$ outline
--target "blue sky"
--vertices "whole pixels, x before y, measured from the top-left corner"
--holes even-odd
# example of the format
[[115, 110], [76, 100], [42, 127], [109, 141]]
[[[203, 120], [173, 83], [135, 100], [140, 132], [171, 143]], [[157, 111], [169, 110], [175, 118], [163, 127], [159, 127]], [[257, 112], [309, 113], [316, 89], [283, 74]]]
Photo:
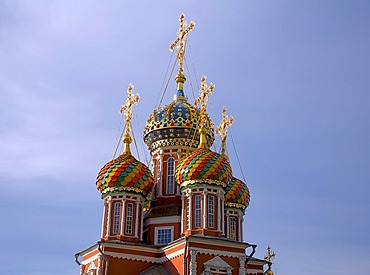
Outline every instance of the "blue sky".
[[[210, 99], [208, 111], [216, 124], [220, 121], [223, 104], [234, 118], [228, 141], [228, 151], [235, 176], [241, 178], [243, 172], [251, 192], [251, 203], [246, 213], [244, 228], [245, 241], [258, 244], [256, 256], [263, 257], [269, 243], [276, 252], [275, 270], [277, 275], [311, 274], [342, 275], [366, 273], [370, 268], [370, 201], [368, 197], [370, 189], [370, 1], [321, 1], [262, 1], [0, 1], [0, 144], [1, 244], [2, 274], [42, 275], [53, 274], [78, 274], [73, 255], [96, 242], [100, 235], [102, 203], [95, 187], [95, 178], [100, 168], [111, 159], [120, 125], [119, 107], [125, 101], [127, 85], [132, 82], [142, 98], [134, 111], [133, 125], [140, 150], [141, 161], [145, 161], [141, 132], [147, 118], [155, 107], [171, 55], [167, 48], [175, 38], [180, 13], [184, 12], [188, 21], [193, 20], [197, 23], [188, 43], [187, 59], [190, 75], [184, 90], [192, 102], [192, 90], [197, 93], [201, 75], [205, 74], [217, 86]], [[171, 80], [163, 102], [170, 102], [176, 86]], [[243, 168], [241, 172], [231, 141], [232, 136]]]

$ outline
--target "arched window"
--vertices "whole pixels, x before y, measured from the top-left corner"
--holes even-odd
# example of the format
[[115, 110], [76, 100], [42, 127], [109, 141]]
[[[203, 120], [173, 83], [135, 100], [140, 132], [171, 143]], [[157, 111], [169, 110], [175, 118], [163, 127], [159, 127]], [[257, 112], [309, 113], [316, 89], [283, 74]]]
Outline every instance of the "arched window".
[[199, 228], [200, 226], [201, 228], [201, 195], [196, 195], [195, 198], [195, 227]]
[[128, 203], [127, 205], [127, 209], [126, 226], [126, 234], [132, 234], [132, 230], [133, 214], [133, 203]]
[[120, 202], [116, 202], [114, 205], [114, 209], [113, 224], [113, 234], [118, 234], [119, 230], [119, 226], [120, 214], [121, 203]]
[[213, 228], [214, 226], [214, 198], [213, 196], [209, 196], [208, 201], [208, 226], [209, 228]]
[[234, 217], [230, 217], [230, 230], [229, 228], [230, 232], [230, 239], [235, 240], [236, 240], [236, 218]]
[[167, 161], [167, 188], [166, 193], [169, 194], [174, 194], [174, 162], [175, 162], [173, 157], [169, 157]]

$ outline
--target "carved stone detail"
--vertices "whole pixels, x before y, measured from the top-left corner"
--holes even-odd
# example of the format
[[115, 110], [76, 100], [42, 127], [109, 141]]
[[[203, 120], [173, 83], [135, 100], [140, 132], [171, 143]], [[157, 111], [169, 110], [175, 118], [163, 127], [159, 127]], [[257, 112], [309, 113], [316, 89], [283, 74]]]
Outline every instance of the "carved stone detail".
[[190, 253], [191, 258], [190, 265], [190, 275], [196, 275], [197, 273], [197, 263], [196, 259], [197, 251], [191, 250]]
[[246, 257], [244, 256], [240, 256], [239, 259], [239, 275], [246, 275], [246, 270], [245, 265]]

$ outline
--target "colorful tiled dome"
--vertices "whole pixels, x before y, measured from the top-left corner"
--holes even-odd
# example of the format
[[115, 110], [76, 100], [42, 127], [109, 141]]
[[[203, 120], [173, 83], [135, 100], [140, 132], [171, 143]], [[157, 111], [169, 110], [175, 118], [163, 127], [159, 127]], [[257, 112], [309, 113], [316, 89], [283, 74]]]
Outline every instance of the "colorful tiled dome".
[[189, 155], [182, 160], [178, 165], [176, 169], [176, 174], [175, 174], [177, 183], [181, 186], [185, 186], [189, 184], [198, 183], [209, 183], [223, 186], [224, 187], [228, 184], [232, 177], [232, 172], [230, 164], [226, 155], [213, 152], [208, 149], [203, 148], [199, 148]]
[[244, 209], [249, 205], [250, 199], [250, 193], [248, 188], [246, 184], [242, 181], [238, 179], [233, 177], [231, 181], [227, 187], [226, 185], [225, 192], [225, 201], [227, 206], [235, 207]]
[[117, 158], [107, 163], [100, 171], [97, 178], [96, 185], [98, 190], [103, 194], [108, 192], [121, 191], [125, 190], [126, 191], [140, 193], [146, 196], [151, 190], [153, 188], [154, 182], [153, 176], [147, 166], [137, 160], [129, 153], [124, 153]]
[[[199, 127], [199, 109], [188, 103], [186, 98], [182, 90], [178, 90], [175, 100], [168, 105], [155, 110], [148, 118], [143, 134], [145, 143], [146, 143], [150, 150], [152, 150], [162, 146], [182, 145], [197, 148], [199, 143], [199, 135], [198, 131]], [[210, 146], [214, 143], [214, 133], [213, 124], [207, 114], [205, 125], [207, 133], [207, 145]]]

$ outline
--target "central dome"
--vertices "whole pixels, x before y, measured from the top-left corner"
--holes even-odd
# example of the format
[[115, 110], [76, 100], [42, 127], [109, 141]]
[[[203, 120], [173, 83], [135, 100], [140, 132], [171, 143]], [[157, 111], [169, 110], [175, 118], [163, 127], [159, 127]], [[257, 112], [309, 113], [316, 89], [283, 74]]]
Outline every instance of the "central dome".
[[[159, 147], [166, 146], [187, 146], [197, 148], [199, 143], [199, 132], [200, 110], [196, 107], [188, 103], [187, 99], [184, 95], [182, 90], [178, 90], [177, 94], [172, 102], [166, 106], [159, 108], [152, 113], [147, 121], [143, 134], [145, 142], [151, 151]], [[210, 148], [214, 141], [214, 133], [213, 124], [207, 114], [205, 123], [207, 142], [207, 144]]]

